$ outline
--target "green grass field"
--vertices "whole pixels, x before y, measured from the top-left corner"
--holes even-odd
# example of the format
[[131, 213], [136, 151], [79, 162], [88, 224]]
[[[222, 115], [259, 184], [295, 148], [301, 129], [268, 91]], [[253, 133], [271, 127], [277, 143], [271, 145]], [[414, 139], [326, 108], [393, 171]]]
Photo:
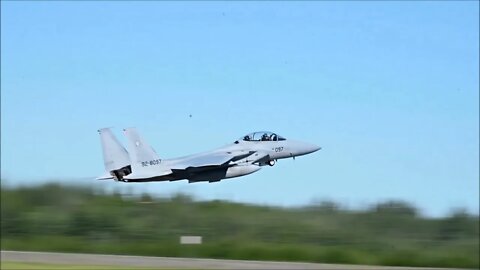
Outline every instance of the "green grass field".
[[[1, 188], [1, 245], [4, 250], [38, 251], [150, 256], [304, 262], [397, 266], [479, 268], [479, 217], [459, 209], [444, 217], [435, 218], [423, 216], [420, 210], [406, 202], [394, 201], [381, 202], [365, 209], [352, 210], [344, 208], [333, 202], [318, 202], [304, 207], [288, 208], [246, 204], [224, 201], [197, 201], [186, 194], [178, 194], [170, 198], [158, 198], [145, 194], [139, 197], [123, 196], [117, 193], [87, 188], [49, 184], [35, 187]], [[184, 235], [198, 235], [203, 237], [203, 245], [180, 245], [179, 238]]]

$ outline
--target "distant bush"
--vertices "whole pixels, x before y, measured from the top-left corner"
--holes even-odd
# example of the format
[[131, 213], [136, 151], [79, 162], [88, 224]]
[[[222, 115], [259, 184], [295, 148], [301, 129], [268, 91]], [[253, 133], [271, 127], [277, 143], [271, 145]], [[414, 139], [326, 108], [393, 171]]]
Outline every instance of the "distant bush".
[[[35, 187], [1, 188], [1, 243], [3, 249], [49, 251], [84, 252], [160, 256], [176, 256], [259, 260], [304, 261], [330, 263], [369, 264], [407, 266], [454, 267], [479, 268], [479, 219], [458, 208], [445, 218], [429, 218], [421, 216], [416, 208], [406, 202], [394, 201], [380, 203], [368, 209], [355, 211], [344, 209], [334, 202], [324, 201], [300, 208], [285, 208], [250, 205], [223, 201], [197, 201], [187, 194], [178, 194], [170, 198], [157, 198], [144, 193], [136, 197], [128, 197], [82, 187], [66, 187], [55, 183]], [[202, 235], [205, 242], [201, 245], [180, 245], [178, 241], [181, 235]]]

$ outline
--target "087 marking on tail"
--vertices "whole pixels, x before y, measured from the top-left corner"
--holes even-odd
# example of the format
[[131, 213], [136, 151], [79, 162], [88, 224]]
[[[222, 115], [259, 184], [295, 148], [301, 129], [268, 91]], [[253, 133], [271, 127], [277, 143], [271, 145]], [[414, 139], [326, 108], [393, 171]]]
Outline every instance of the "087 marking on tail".
[[120, 143], [109, 128], [98, 129], [100, 136], [106, 174], [96, 179], [101, 180], [112, 180], [126, 182], [140, 182], [188, 180], [189, 183], [198, 182], [217, 182], [223, 179], [238, 177], [256, 172], [266, 165], [273, 166], [278, 159], [293, 158], [315, 152], [322, 148], [312, 144], [288, 139], [274, 133], [266, 131], [250, 133], [235, 142], [213, 150], [184, 157], [171, 159], [161, 159], [155, 151], [139, 134], [135, 128], [127, 128], [123, 130], [128, 142], [128, 152]]

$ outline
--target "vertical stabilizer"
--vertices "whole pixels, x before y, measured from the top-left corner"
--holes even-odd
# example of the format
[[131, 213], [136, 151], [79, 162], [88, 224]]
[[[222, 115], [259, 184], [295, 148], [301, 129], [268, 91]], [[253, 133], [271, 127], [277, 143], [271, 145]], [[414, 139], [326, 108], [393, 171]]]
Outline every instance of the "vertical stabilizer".
[[160, 158], [153, 148], [141, 137], [135, 128], [127, 128], [123, 130], [128, 141], [128, 148], [130, 152], [133, 166], [133, 163], [140, 163], [145, 162], [150, 163], [150, 161], [155, 161], [160, 162]]
[[109, 175], [113, 171], [121, 169], [130, 165], [130, 161], [129, 156], [127, 151], [120, 143], [109, 128], [104, 128], [98, 130], [100, 137], [105, 168]]
[[131, 163], [132, 173], [133, 174], [124, 179], [133, 179], [148, 178], [160, 176], [170, 174], [171, 170], [164, 167], [162, 163], [160, 158], [153, 148], [141, 137], [135, 128], [127, 128], [123, 130], [128, 141], [128, 147]]

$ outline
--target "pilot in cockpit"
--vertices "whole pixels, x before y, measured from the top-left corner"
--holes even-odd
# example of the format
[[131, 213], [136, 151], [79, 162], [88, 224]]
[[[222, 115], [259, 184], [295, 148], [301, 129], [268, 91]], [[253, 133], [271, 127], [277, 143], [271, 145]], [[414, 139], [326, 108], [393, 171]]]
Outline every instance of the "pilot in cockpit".
[[244, 141], [250, 141], [250, 138], [247, 134], [244, 138]]
[[267, 133], [264, 133], [261, 138], [261, 141], [268, 141], [269, 139], [269, 137]]

